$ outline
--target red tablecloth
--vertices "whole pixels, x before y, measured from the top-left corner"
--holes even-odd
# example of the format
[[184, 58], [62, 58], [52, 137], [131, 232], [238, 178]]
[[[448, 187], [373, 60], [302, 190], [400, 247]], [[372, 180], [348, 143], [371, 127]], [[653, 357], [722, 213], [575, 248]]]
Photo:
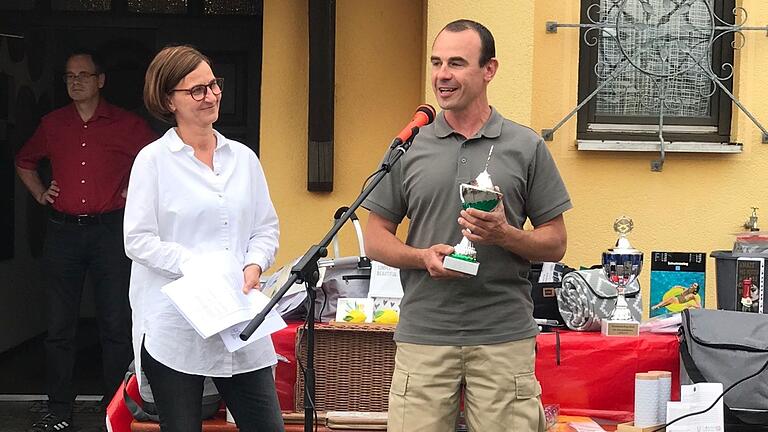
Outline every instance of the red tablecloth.
[[[562, 331], [559, 335], [559, 357], [557, 351], [557, 336], [553, 333], [542, 333], [537, 338], [537, 350], [536, 373], [543, 389], [542, 401], [546, 404], [560, 404], [561, 414], [595, 416], [620, 421], [631, 421], [634, 408], [634, 376], [636, 372], [646, 372], [652, 370], [666, 370], [672, 372], [672, 400], [679, 400], [679, 366], [678, 343], [676, 335], [643, 333], [638, 337], [605, 337], [598, 333]], [[276, 373], [276, 382], [281, 408], [288, 411], [294, 411], [294, 390], [296, 379], [295, 339], [296, 329], [302, 324], [290, 323], [288, 327], [273, 335], [273, 341], [277, 352], [289, 361], [279, 361]]]
[[280, 406], [283, 411], [295, 411], [295, 405], [294, 399], [297, 368], [295, 350], [295, 340], [297, 328], [304, 324], [289, 322], [287, 328], [281, 330], [272, 335], [273, 344], [278, 355], [284, 358], [279, 358], [275, 374], [276, 385]]
[[553, 333], [542, 333], [537, 338], [537, 349], [536, 374], [543, 388], [542, 401], [546, 404], [559, 404], [563, 414], [592, 416], [631, 422], [634, 409], [634, 376], [636, 372], [647, 372], [653, 370], [672, 371], [672, 400], [679, 400], [679, 362], [678, 341], [676, 335], [643, 333], [638, 337], [606, 337], [598, 333], [564, 331], [559, 333], [559, 363], [557, 351], [557, 335]]

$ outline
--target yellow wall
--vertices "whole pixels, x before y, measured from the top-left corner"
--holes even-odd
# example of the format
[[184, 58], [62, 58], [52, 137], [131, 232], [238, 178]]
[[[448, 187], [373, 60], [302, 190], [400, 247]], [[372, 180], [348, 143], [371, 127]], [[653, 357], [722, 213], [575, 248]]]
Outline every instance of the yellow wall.
[[[264, 44], [262, 85], [261, 158], [281, 224], [280, 249], [276, 265], [282, 265], [304, 253], [309, 246], [319, 242], [331, 224], [331, 219], [337, 208], [351, 203], [357, 196], [366, 177], [375, 170], [390, 141], [404, 127], [421, 101], [423, 52], [423, 7], [420, 1], [406, 0], [338, 0], [336, 10], [336, 75], [334, 192], [316, 193], [306, 191], [307, 152], [308, 54], [307, 0], [264, 0]], [[344, 230], [341, 237], [342, 255], [357, 255], [357, 245], [350, 227]], [[358, 214], [363, 222], [367, 219], [367, 211], [361, 209]]]
[[[386, 144], [411, 116], [413, 109], [422, 100], [433, 103], [427, 58], [435, 35], [447, 22], [459, 18], [473, 18], [488, 26], [496, 38], [500, 70], [489, 89], [491, 103], [509, 118], [537, 129], [550, 128], [577, 104], [579, 34], [575, 29], [561, 29], [555, 34], [545, 33], [545, 21], [579, 22], [579, 0], [483, 0], [480, 4], [467, 0], [427, 0], [423, 3], [406, 0], [340, 0], [337, 5], [336, 166], [335, 192], [328, 194], [306, 193], [306, 121], [307, 87], [306, 0], [265, 0], [264, 59], [262, 106], [262, 158], [282, 223], [280, 264], [298, 255], [322, 236], [336, 207], [353, 201], [364, 178], [375, 168]], [[566, 214], [570, 245], [564, 261], [573, 266], [599, 264], [601, 253], [616, 241], [611, 225], [620, 214], [627, 214], [636, 221], [631, 243], [648, 254], [653, 250], [707, 251], [729, 248], [752, 206], [762, 207], [762, 225], [768, 225], [768, 210], [763, 185], [768, 184], [768, 145], [761, 145], [759, 130], [734, 106], [733, 140], [745, 144], [741, 155], [668, 154], [663, 172], [650, 172], [650, 161], [658, 157], [657, 153], [581, 152], [575, 148], [576, 118], [571, 119], [548, 144], [567, 183], [575, 208]], [[768, 62], [759, 53], [768, 51], [768, 39], [763, 32], [747, 32], [745, 46], [736, 55], [736, 89], [738, 98], [761, 120], [768, 125], [768, 91], [761, 78], [768, 75]], [[768, 3], [757, 0], [742, 0], [752, 26], [768, 22]], [[708, 259], [707, 305], [715, 306], [714, 259]], [[650, 272], [647, 266], [640, 279], [647, 299]], [[348, 235], [344, 243], [348, 254], [354, 253], [354, 243]]]
[[[500, 65], [497, 76], [489, 86], [490, 102], [493, 106], [507, 117], [523, 124], [530, 124], [532, 117], [532, 107], [531, 102], [534, 71], [533, 65], [534, 35], [533, 21], [534, 17], [534, 0], [482, 0], [482, 2], [453, 0], [428, 0], [426, 22], [426, 51], [423, 62], [427, 82], [430, 75], [428, 58], [434, 38], [445, 25], [452, 21], [463, 18], [475, 20], [486, 26], [494, 35], [497, 55]], [[425, 81], [424, 86], [425, 100], [437, 107], [431, 85]]]
[[[750, 206], [766, 207], [765, 186], [768, 180], [768, 146], [760, 144], [760, 131], [734, 105], [733, 140], [744, 144], [744, 152], [736, 155], [668, 154], [662, 172], [650, 172], [650, 160], [658, 158], [658, 153], [579, 152], [575, 148], [575, 118], [556, 134], [554, 142], [550, 145], [568, 185], [575, 207], [567, 216], [569, 247], [564, 261], [572, 265], [599, 263], [601, 252], [615, 240], [611, 227], [613, 219], [624, 213], [634, 218], [635, 230], [630, 237], [633, 245], [645, 252], [647, 264], [652, 250], [681, 251], [710, 251], [731, 248], [734, 238], [732, 234], [740, 230], [750, 211]], [[577, 104], [577, 75], [579, 36], [576, 29], [561, 29], [555, 34], [545, 33], [545, 21], [574, 23], [579, 21], [579, 0], [559, 2], [536, 2], [534, 32], [535, 44], [534, 59], [535, 73], [532, 103], [534, 115], [532, 125], [536, 130], [552, 127]], [[762, 82], [768, 63], [757, 54], [768, 50], [768, 39], [763, 32], [746, 32], [746, 44], [737, 55], [736, 67], [739, 73], [736, 79], [737, 96], [764, 124], [768, 124], [768, 90]], [[768, 18], [768, 3], [755, 0], [744, 0], [743, 5], [749, 12], [749, 23], [761, 26]], [[706, 305], [715, 307], [715, 260], [708, 258]], [[640, 279], [647, 301], [650, 268], [646, 266]], [[768, 223], [768, 214], [763, 211], [764, 223]]]

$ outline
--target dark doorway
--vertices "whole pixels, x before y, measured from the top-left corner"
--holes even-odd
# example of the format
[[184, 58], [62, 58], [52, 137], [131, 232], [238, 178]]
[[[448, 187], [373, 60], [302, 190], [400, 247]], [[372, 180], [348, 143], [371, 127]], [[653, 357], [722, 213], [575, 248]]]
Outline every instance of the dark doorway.
[[[211, 58], [214, 73], [225, 79], [224, 96], [216, 129], [228, 137], [242, 142], [258, 153], [259, 147], [262, 40], [262, 0], [3, 0], [0, 4], [0, 34], [22, 35], [24, 39], [0, 36], [0, 209], [0, 260], [30, 260], [38, 257], [42, 248], [46, 216], [44, 210], [27, 194], [18, 193], [12, 160], [14, 154], [34, 131], [43, 115], [69, 102], [61, 76], [66, 55], [76, 47], [97, 52], [103, 59], [107, 78], [102, 94], [112, 103], [144, 116], [160, 134], [170, 126], [150, 118], [143, 107], [142, 92], [145, 69], [158, 49], [171, 44], [192, 44]], [[41, 375], [44, 371], [28, 362], [15, 362], [7, 358], [14, 348], [0, 354], [7, 364], [28, 365], [29, 370], [4, 370], [8, 376], [27, 374]], [[27, 388], [3, 388], [0, 380], [0, 393], [44, 393], [40, 380], [32, 380]], [[17, 345], [21, 352], [36, 352], [34, 345], [42, 343], [39, 335]], [[87, 349], [98, 341], [97, 332], [85, 332], [82, 344]], [[91, 326], [88, 309], [93, 308], [92, 301], [84, 298], [83, 326]], [[14, 237], [17, 242], [24, 242], [30, 256], [18, 257], [19, 246], [13, 243]], [[15, 209], [25, 208], [23, 220], [14, 220]], [[0, 298], [13, 287], [0, 283]], [[98, 370], [101, 365], [88, 365]]]

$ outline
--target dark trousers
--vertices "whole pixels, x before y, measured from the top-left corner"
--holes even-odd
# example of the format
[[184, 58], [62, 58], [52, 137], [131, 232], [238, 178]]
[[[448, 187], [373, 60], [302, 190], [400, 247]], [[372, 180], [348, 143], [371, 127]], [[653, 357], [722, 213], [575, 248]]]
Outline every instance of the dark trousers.
[[[172, 369], [155, 360], [142, 346], [141, 357], [142, 367], [150, 384], [160, 422], [161, 432], [200, 432], [202, 428], [201, 413], [204, 376], [186, 374]], [[216, 387], [234, 418], [240, 432], [280, 432], [285, 431], [271, 368], [268, 367], [254, 371], [235, 375], [229, 378], [213, 378]]]
[[44, 272], [49, 276], [46, 290], [48, 333], [45, 340], [47, 383], [50, 410], [59, 416], [70, 417], [75, 394], [73, 375], [77, 350], [76, 337], [83, 286], [87, 273], [93, 283], [102, 354], [105, 404], [109, 401], [119, 385], [133, 357], [131, 338], [131, 313], [128, 296], [130, 261], [125, 255], [122, 236], [122, 223], [84, 225], [48, 220], [43, 260]]

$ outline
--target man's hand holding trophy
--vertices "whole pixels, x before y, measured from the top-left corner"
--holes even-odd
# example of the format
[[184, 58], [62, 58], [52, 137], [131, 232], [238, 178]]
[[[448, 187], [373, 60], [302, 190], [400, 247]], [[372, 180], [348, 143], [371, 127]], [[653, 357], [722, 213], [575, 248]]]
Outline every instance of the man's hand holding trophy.
[[[459, 191], [462, 207], [465, 211], [472, 208], [486, 212], [492, 212], [499, 204], [503, 194], [494, 185], [488, 172], [488, 167], [494, 147], [491, 146], [485, 168], [475, 179], [468, 183], [459, 184]], [[465, 233], [460, 243], [454, 246], [454, 252], [444, 258], [443, 264], [444, 268], [473, 276], [477, 274], [479, 267], [476, 250], [473, 243], [467, 236], [472, 234], [471, 229], [465, 228]]]

